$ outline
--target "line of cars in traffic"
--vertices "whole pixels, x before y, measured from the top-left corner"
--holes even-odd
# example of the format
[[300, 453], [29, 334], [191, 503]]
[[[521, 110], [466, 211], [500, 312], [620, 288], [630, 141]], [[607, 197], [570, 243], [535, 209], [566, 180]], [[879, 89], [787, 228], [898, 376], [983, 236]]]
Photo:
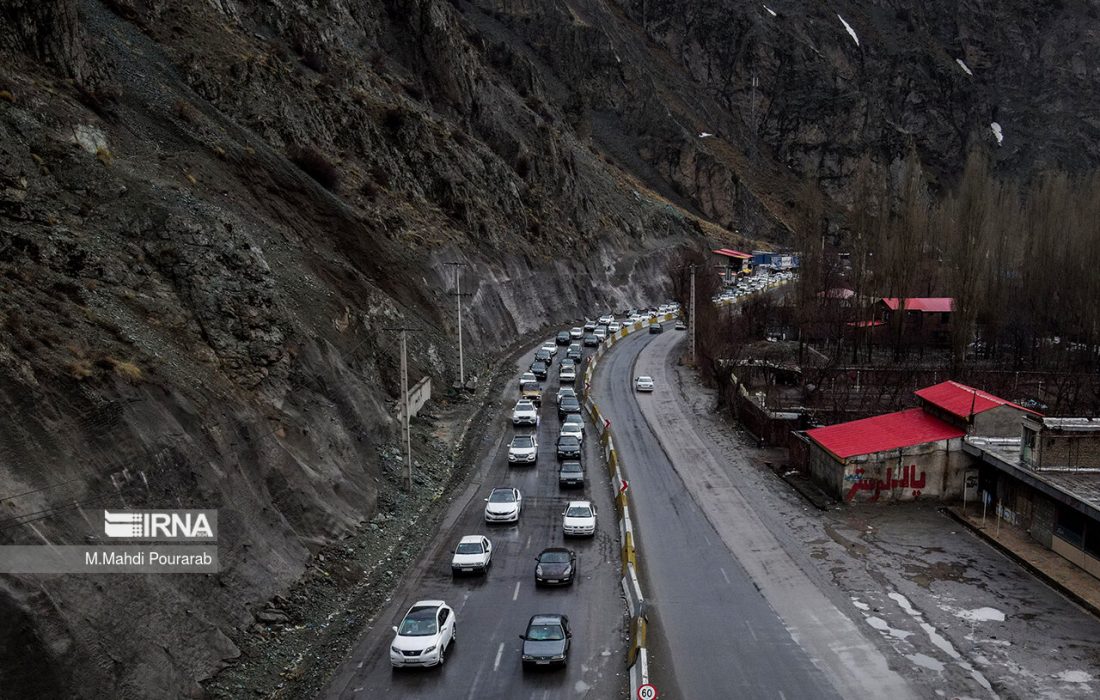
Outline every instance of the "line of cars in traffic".
[[727, 287], [712, 298], [713, 303], [730, 303], [754, 293], [762, 291], [770, 285], [786, 282], [792, 279], [795, 273], [786, 269], [767, 275], [755, 275], [739, 277], [734, 284]]
[[[520, 396], [510, 417], [515, 429], [533, 428], [532, 432], [516, 433], [509, 442], [507, 456], [509, 467], [538, 464], [540, 412], [543, 402], [542, 382], [548, 377], [561, 346], [568, 347], [558, 362], [559, 387], [555, 401], [561, 424], [555, 444], [559, 488], [583, 488], [586, 482], [581, 450], [585, 434], [580, 399], [572, 385], [576, 382], [583, 355], [582, 345], [597, 345], [626, 325], [646, 320], [660, 329], [656, 316], [676, 311], [675, 305], [664, 305], [659, 308], [628, 313], [622, 323], [609, 314], [568, 331], [562, 331], [537, 350], [528, 371], [520, 376]], [[432, 599], [415, 602], [394, 630], [389, 659], [394, 667], [442, 665], [450, 648], [457, 640], [456, 612], [444, 601]], [[572, 634], [567, 615], [555, 612], [532, 615], [524, 632], [521, 659], [524, 666], [563, 666], [567, 663]], [[535, 559], [534, 579], [536, 586], [571, 585], [576, 579], [578, 566], [576, 553], [567, 547], [553, 546], [543, 549]], [[482, 534], [463, 535], [452, 552], [451, 575], [486, 574], [493, 564], [493, 544], [489, 537]], [[514, 486], [496, 486], [485, 499], [484, 518], [485, 524], [518, 523], [523, 511], [523, 493]], [[597, 508], [591, 500], [568, 500], [561, 514], [563, 537], [593, 537], [597, 531]], [[636, 380], [635, 389], [645, 391]]]

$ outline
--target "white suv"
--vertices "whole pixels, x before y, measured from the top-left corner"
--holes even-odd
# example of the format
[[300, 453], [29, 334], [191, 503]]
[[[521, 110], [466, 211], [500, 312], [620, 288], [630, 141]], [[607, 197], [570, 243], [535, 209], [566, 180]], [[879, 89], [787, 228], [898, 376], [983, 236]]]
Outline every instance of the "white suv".
[[583, 442], [584, 435], [583, 420], [579, 414], [568, 414], [560, 429], [560, 435], [576, 437], [579, 441]]
[[529, 464], [536, 463], [538, 447], [537, 438], [533, 435], [516, 435], [509, 444], [508, 457], [509, 464]]
[[514, 426], [525, 425], [538, 425], [538, 409], [532, 401], [528, 400], [521, 400], [515, 405], [512, 416], [512, 422]]
[[453, 609], [441, 600], [424, 600], [416, 603], [410, 608], [399, 625], [392, 628], [395, 634], [390, 651], [391, 664], [395, 667], [410, 666], [441, 666], [444, 662], [444, 653], [456, 639], [456, 618]]

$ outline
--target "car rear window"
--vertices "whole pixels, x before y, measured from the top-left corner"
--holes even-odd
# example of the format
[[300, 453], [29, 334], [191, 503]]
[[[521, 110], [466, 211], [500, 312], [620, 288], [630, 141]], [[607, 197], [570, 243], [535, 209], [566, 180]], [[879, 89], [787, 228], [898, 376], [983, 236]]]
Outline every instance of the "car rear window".
[[514, 438], [512, 443], [514, 447], [524, 448], [533, 447], [533, 439], [529, 436], [518, 436]]
[[528, 629], [527, 638], [532, 641], [559, 641], [565, 639], [564, 632], [560, 625], [533, 625]]
[[568, 508], [566, 513], [567, 517], [590, 517], [592, 513], [590, 507], [586, 506], [572, 506]]

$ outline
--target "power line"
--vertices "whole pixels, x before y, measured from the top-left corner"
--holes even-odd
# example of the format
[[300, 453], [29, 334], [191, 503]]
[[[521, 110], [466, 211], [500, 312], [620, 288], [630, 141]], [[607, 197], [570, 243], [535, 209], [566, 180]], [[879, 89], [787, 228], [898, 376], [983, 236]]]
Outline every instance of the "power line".
[[413, 467], [411, 447], [410, 412], [408, 389], [407, 333], [412, 332], [419, 332], [418, 328], [400, 327], [389, 327], [382, 330], [400, 333], [401, 353], [401, 359], [400, 363], [403, 415], [404, 424], [403, 428], [406, 456], [406, 489], [412, 491], [412, 471]]

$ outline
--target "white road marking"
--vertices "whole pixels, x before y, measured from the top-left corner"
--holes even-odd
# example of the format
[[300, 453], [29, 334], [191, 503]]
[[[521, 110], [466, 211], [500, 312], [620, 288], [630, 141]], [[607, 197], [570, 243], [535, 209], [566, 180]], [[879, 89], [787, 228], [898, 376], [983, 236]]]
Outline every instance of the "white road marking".
[[727, 584], [730, 584], [731, 582], [727, 574], [724, 569], [724, 568], [720, 567], [720, 571]]
[[529, 549], [530, 548], [532, 536], [530, 534], [526, 542], [525, 549]]
[[493, 670], [495, 672], [499, 670], [500, 665], [504, 648], [504, 642], [501, 642], [498, 648], [494, 662]]
[[520, 583], [522, 582], [517, 581], [516, 584], [513, 595], [512, 600], [514, 601], [518, 600], [518, 596], [520, 588]]
[[786, 697], [784, 693], [780, 690], [778, 692], [780, 700], [786, 700]]
[[745, 623], [746, 626], [749, 630], [752, 637], [754, 641], [758, 641], [757, 636], [749, 621], [746, 620]]
[[705, 542], [708, 546], [711, 545], [711, 542], [705, 533], [703, 533], [703, 537], [705, 541]]

